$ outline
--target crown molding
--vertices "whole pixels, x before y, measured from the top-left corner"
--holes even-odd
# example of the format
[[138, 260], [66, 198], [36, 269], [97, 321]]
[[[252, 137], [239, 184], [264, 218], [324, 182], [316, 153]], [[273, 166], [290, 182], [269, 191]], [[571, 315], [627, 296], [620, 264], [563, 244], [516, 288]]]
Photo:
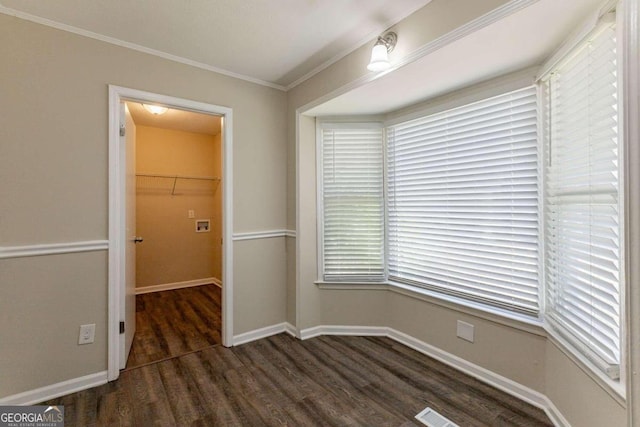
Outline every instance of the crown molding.
[[158, 50], [97, 33], [27, 13], [6, 7], [0, 4], [0, 13], [75, 34], [114, 45], [126, 48], [190, 66], [248, 82], [268, 87], [282, 91], [287, 91], [284, 86], [230, 71], [193, 60]]

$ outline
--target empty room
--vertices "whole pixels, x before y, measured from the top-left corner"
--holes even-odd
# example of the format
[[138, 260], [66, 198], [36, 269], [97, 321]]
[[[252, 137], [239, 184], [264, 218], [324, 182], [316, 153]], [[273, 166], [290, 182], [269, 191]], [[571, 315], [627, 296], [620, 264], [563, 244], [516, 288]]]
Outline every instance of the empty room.
[[58, 425], [277, 426], [511, 426], [640, 427], [640, 0], [402, 0], [144, 1], [0, 0], [0, 409], [0, 424], [59, 417]]

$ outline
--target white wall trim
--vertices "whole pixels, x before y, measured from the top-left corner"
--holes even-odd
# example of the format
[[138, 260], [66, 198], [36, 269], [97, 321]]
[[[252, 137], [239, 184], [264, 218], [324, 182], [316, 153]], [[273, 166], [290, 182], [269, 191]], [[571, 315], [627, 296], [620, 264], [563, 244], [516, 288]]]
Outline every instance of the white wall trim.
[[386, 21], [380, 25], [368, 35], [355, 44], [350, 48], [344, 50], [318, 66], [312, 70], [286, 86], [287, 91], [301, 84], [345, 57], [352, 53], [366, 44], [372, 43], [381, 33], [405, 19], [422, 8], [428, 5], [432, 0], [428, 0], [415, 9], [410, 10], [409, 12], [400, 17], [396, 17], [394, 21]]
[[285, 328], [286, 328], [285, 332], [286, 332], [290, 335], [297, 338], [300, 338], [298, 329], [295, 326], [288, 322], [285, 322]]
[[541, 407], [545, 412], [549, 418], [556, 427], [571, 427], [571, 426], [567, 419], [563, 415], [560, 411], [551, 400], [547, 396], [543, 396], [545, 401], [546, 407]]
[[136, 287], [136, 295], [144, 294], [162, 291], [179, 289], [204, 285], [213, 284], [218, 285], [216, 286], [221, 287], [221, 283], [219, 279], [211, 277], [209, 278], [197, 279], [193, 280], [169, 283], [163, 284], [153, 285], [141, 287]]
[[[438, 49], [467, 35], [479, 30], [532, 4], [539, 0], [512, 0], [486, 14], [461, 26], [437, 39], [422, 46], [396, 63], [392, 65], [392, 70], [394, 70], [423, 57]], [[364, 45], [370, 42], [373, 47], [373, 41], [371, 37], [360, 43], [349, 51], [337, 55], [290, 84], [284, 88], [288, 91], [299, 85], [350, 54]], [[387, 72], [383, 73], [369, 73], [361, 78], [370, 81]], [[390, 24], [381, 28], [388, 28], [406, 19], [410, 14]], [[430, 2], [426, 2], [422, 7], [426, 6]], [[378, 33], [384, 32], [381, 29]], [[377, 33], [373, 37], [377, 37]]]
[[281, 323], [261, 328], [240, 334], [233, 337], [233, 345], [235, 346], [265, 338], [285, 332], [295, 337], [296, 335], [296, 330], [294, 326], [287, 322]]
[[125, 147], [121, 147], [119, 132], [121, 103], [126, 100], [157, 103], [172, 107], [208, 114], [222, 115], [223, 201], [223, 258], [222, 281], [225, 285], [222, 294], [222, 344], [228, 347], [233, 345], [233, 174], [233, 112], [231, 108], [113, 85], [109, 85], [109, 215], [108, 320], [108, 377], [110, 381], [119, 378], [120, 346], [119, 322], [124, 320], [124, 279], [125, 269], [124, 250], [126, 237], [124, 233], [125, 207]]
[[328, 325], [322, 325], [301, 330], [299, 334], [302, 340], [324, 335], [363, 336], [384, 336], [437, 360], [460, 371], [543, 410], [557, 427], [570, 427], [570, 425], [555, 405], [543, 394], [539, 392], [463, 359], [404, 333], [388, 327], [352, 326]]
[[[468, 35], [478, 31], [504, 18], [538, 2], [540, 0], [511, 0], [486, 14], [475, 19], [423, 45], [396, 62], [392, 64], [391, 68], [386, 71], [378, 73], [370, 72], [296, 109], [297, 112], [303, 113], [336, 97], [344, 94], [384, 76], [402, 67], [420, 59]], [[303, 82], [297, 82], [298, 85]]]
[[172, 61], [191, 66], [252, 83], [280, 90], [285, 91], [285, 87], [277, 84], [234, 72], [186, 58], [118, 39], [72, 26], [17, 10], [0, 5], [0, 13], [68, 32], [118, 46], [163, 58]]
[[415, 338], [409, 335], [389, 327], [388, 332], [388, 337], [402, 344], [439, 361], [457, 369], [462, 372], [529, 403], [546, 411], [547, 407], [547, 398], [541, 393], [520, 384], [508, 378], [504, 377], [468, 361]]
[[0, 405], [31, 405], [39, 403], [75, 392], [102, 385], [107, 383], [107, 370], [53, 384], [43, 387], [13, 395], [5, 397], [0, 399]]
[[628, 426], [640, 426], [640, 342], [637, 338], [640, 333], [640, 265], [637, 261], [640, 254], [640, 126], [638, 119], [640, 112], [640, 0], [624, 0], [622, 4], [621, 24], [622, 46], [619, 53], [622, 57], [620, 63], [622, 78], [621, 102], [622, 106], [622, 136], [624, 143], [624, 193], [625, 216], [624, 228], [625, 276], [624, 285], [623, 318], [624, 354], [626, 363], [623, 372], [625, 377], [628, 414]]
[[389, 328], [385, 327], [365, 326], [352, 326], [330, 325], [323, 325], [305, 329], [300, 331], [300, 338], [303, 340], [319, 336], [326, 335], [349, 336], [389, 336]]
[[540, 0], [511, 0], [495, 9], [463, 25], [424, 45], [405, 57], [392, 67], [396, 69], [413, 62], [426, 56], [433, 52], [466, 36], [476, 32], [496, 22], [538, 2]]
[[43, 256], [47, 255], [62, 254], [108, 250], [109, 248], [109, 242], [106, 240], [93, 240], [91, 241], [83, 241], [59, 243], [41, 244], [14, 246], [10, 246], [0, 247], [0, 259], [6, 259], [24, 257]]
[[[413, 10], [408, 14], [394, 22], [389, 22], [379, 26], [380, 30], [373, 31], [371, 34], [351, 48], [339, 53], [301, 77], [286, 86], [245, 75], [172, 54], [76, 27], [0, 5], [0, 13], [82, 36], [114, 45], [130, 49], [219, 74], [256, 84], [283, 91], [291, 90], [347, 56], [364, 45], [373, 42], [373, 38], [385, 29], [400, 22], [419, 9]], [[461, 38], [538, 1], [539, 0], [513, 0], [494, 10], [419, 48], [394, 65], [393, 69], [399, 68], [426, 55], [443, 46]], [[363, 77], [367, 80], [371, 81], [383, 74], [368, 73]], [[430, 1], [421, 6], [426, 6]]]
[[252, 240], [259, 239], [271, 238], [286, 237], [296, 237], [296, 233], [294, 230], [280, 229], [274, 230], [269, 230], [253, 232], [249, 232], [237, 233], [233, 234], [233, 240], [236, 241]]

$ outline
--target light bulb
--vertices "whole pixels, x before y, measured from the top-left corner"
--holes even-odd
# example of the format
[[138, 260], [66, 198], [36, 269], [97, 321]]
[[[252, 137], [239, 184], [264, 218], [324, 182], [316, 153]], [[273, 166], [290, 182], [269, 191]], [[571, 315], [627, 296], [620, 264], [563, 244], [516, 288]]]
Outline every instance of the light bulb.
[[165, 107], [156, 105], [142, 104], [145, 109], [151, 113], [155, 115], [161, 115], [167, 112], [169, 108]]
[[383, 44], [376, 44], [373, 48], [370, 62], [367, 67], [368, 70], [378, 72], [383, 71], [389, 69], [391, 65], [388, 58], [388, 54], [387, 47]]

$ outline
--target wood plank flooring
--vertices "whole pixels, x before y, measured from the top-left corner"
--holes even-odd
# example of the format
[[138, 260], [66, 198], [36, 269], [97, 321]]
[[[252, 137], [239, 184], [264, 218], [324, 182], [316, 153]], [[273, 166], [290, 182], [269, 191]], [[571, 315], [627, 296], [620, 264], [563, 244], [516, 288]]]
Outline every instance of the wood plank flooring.
[[43, 403], [65, 405], [66, 426], [286, 426], [423, 426], [413, 417], [428, 405], [461, 426], [552, 426], [551, 422], [542, 411], [385, 337], [343, 337], [327, 336], [300, 341], [285, 334], [281, 334], [233, 348], [217, 346], [122, 372], [118, 381]]
[[136, 332], [126, 367], [128, 369], [163, 360], [212, 346], [221, 344], [221, 289], [214, 284], [138, 295], [136, 295]]

